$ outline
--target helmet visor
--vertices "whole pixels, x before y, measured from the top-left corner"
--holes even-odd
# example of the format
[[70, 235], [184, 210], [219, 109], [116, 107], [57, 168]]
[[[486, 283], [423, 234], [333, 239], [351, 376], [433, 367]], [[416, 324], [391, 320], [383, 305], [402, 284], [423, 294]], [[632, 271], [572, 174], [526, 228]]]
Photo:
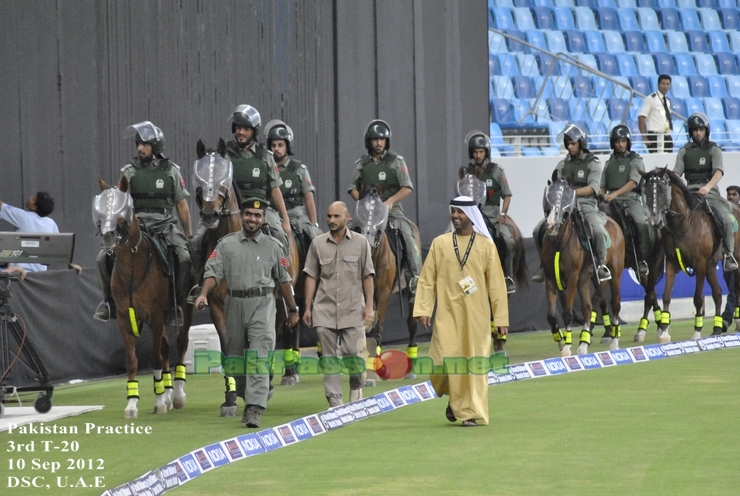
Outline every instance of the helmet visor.
[[117, 188], [110, 188], [105, 190], [100, 194], [94, 197], [92, 209], [92, 215], [94, 224], [100, 227], [101, 235], [116, 230], [118, 219], [121, 218], [130, 224], [133, 219], [133, 199], [129, 194], [121, 191]]
[[157, 141], [162, 138], [161, 130], [148, 121], [145, 121], [140, 123], [134, 124], [127, 127], [124, 132], [124, 137], [127, 138], [138, 136], [140, 136], [142, 142], [149, 143]]
[[245, 123], [249, 123], [253, 129], [260, 125], [261, 119], [259, 112], [250, 105], [239, 105], [227, 120], [226, 122], [240, 124]]
[[200, 188], [203, 201], [212, 201], [216, 199], [222, 187], [227, 191], [232, 182], [233, 174], [233, 167], [231, 162], [223, 158], [218, 153], [210, 153], [205, 156], [194, 163], [194, 168], [193, 185], [196, 190]]
[[278, 119], [273, 119], [267, 123], [265, 127], [264, 134], [265, 139], [282, 139], [288, 141], [292, 141], [294, 136], [291, 128], [286, 124], [282, 121]]

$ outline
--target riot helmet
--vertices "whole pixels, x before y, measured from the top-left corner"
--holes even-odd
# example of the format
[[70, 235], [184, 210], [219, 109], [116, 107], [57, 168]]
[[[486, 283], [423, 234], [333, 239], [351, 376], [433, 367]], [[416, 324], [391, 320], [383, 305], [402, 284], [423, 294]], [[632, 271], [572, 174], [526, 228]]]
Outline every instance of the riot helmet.
[[291, 128], [282, 121], [278, 119], [274, 119], [266, 124], [264, 133], [266, 140], [267, 148], [271, 150], [273, 140], [284, 140], [286, 144], [287, 154], [289, 155], [293, 155], [292, 150], [292, 144], [294, 136]]
[[621, 124], [613, 128], [610, 134], [610, 147], [614, 151], [616, 142], [619, 139], [627, 139], [627, 151], [631, 151], [631, 132], [628, 126]]
[[258, 136], [261, 123], [261, 118], [259, 113], [256, 109], [249, 105], [244, 104], [236, 107], [236, 108], [226, 121], [231, 123], [232, 133], [236, 133], [236, 127], [238, 126], [246, 128], [250, 128], [254, 130], [253, 140], [256, 140]]
[[465, 139], [465, 143], [468, 148], [468, 153], [469, 159], [473, 159], [473, 153], [475, 149], [484, 149], [486, 152], [486, 159], [490, 159], [491, 143], [489, 137], [481, 131], [476, 130], [469, 132]]
[[692, 134], [693, 130], [698, 129], [704, 127], [706, 128], [706, 134], [705, 139], [708, 139], [710, 134], [710, 123], [709, 119], [705, 114], [700, 112], [697, 112], [690, 115], [687, 125], [688, 129], [689, 139], [694, 139]]
[[390, 149], [391, 133], [389, 125], [383, 120], [375, 119], [367, 127], [364, 135], [365, 141], [365, 147], [369, 154], [372, 154], [371, 140], [377, 138], [384, 138], [386, 139], [384, 151]]
[[165, 138], [163, 132], [150, 121], [144, 121], [139, 123], [128, 126], [123, 133], [125, 138], [135, 137], [137, 146], [143, 142], [152, 146], [152, 154], [161, 156], [165, 147]]
[[587, 133], [578, 126], [574, 124], [570, 124], [566, 126], [563, 132], [563, 142], [565, 146], [566, 141], [577, 141], [580, 146], [580, 150], [583, 152], [588, 151]]

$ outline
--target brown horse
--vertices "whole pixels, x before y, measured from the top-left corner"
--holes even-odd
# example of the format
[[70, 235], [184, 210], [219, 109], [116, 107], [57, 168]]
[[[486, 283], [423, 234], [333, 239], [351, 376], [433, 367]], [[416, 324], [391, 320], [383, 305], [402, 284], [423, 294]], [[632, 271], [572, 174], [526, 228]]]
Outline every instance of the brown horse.
[[[663, 298], [663, 310], [657, 336], [662, 344], [669, 342], [670, 313], [669, 309], [676, 275], [681, 270], [696, 278], [694, 298], [695, 316], [693, 339], [699, 339], [703, 328], [704, 304], [703, 290], [705, 278], [710, 285], [715, 308], [713, 327], [713, 334], [721, 334], [722, 330], [721, 304], [722, 296], [715, 268], [721, 256], [721, 240], [715, 229], [713, 221], [704, 204], [704, 200], [690, 190], [677, 175], [666, 167], [654, 170], [644, 174], [643, 201], [648, 211], [648, 218], [653, 226], [661, 229], [663, 247], [666, 258], [666, 282]], [[740, 233], [735, 232], [735, 258], [740, 255]], [[740, 208], [733, 204], [733, 213], [736, 219], [740, 218]], [[736, 274], [735, 281], [736, 292], [740, 286], [740, 278]]]
[[[612, 275], [612, 280], [602, 283], [598, 283], [595, 276], [595, 269], [588, 251], [583, 247], [577, 231], [575, 216], [578, 215], [575, 190], [563, 179], [552, 181], [545, 194], [551, 209], [547, 217], [547, 234], [544, 238], [540, 252], [540, 257], [545, 275], [548, 306], [547, 317], [554, 340], [558, 343], [562, 357], [571, 355], [572, 336], [571, 329], [576, 292], [581, 298], [584, 326], [580, 334], [578, 354], [587, 353], [591, 340], [591, 325], [588, 317], [592, 315], [591, 283], [596, 287], [596, 300], [602, 299], [608, 283], [611, 293], [611, 308], [612, 336], [611, 349], [618, 349], [619, 327], [619, 313], [621, 308], [620, 289], [620, 280], [624, 265], [624, 239], [621, 229], [613, 220], [607, 219], [606, 229], [611, 239], [611, 245], [608, 249], [606, 264]], [[557, 319], [557, 299], [558, 291], [565, 291], [562, 313], [565, 329], [559, 330]]]
[[186, 378], [184, 361], [188, 343], [188, 333], [192, 316], [192, 305], [187, 305], [185, 299], [179, 303], [184, 310], [184, 323], [178, 330], [177, 346], [179, 359], [175, 374], [174, 393], [169, 360], [169, 344], [166, 325], [171, 306], [172, 288], [155, 248], [153, 239], [145, 233], [133, 212], [133, 202], [128, 192], [129, 183], [126, 177], [122, 177], [118, 188], [111, 188], [103, 180], [99, 180], [102, 193], [95, 199], [95, 211], [101, 222], [100, 227], [104, 247], [115, 252], [115, 261], [112, 274], [111, 287], [117, 310], [116, 315], [125, 348], [125, 366], [128, 376], [128, 404], [124, 411], [124, 419], [134, 419], [138, 417], [137, 405], [139, 398], [137, 375], [136, 338], [145, 322], [151, 330], [153, 346], [152, 366], [154, 373], [154, 390], [156, 395], [154, 414], [166, 413], [171, 407], [184, 408], [186, 401], [184, 386]]

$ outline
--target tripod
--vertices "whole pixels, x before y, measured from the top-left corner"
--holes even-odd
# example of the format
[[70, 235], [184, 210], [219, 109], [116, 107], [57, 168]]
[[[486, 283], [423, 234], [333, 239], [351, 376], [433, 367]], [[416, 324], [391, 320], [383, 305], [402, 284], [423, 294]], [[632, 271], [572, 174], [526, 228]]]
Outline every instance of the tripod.
[[[50, 383], [48, 374], [38, 355], [25, 334], [10, 306], [10, 282], [19, 279], [19, 275], [14, 273], [0, 272], [0, 410], [0, 418], [5, 412], [4, 402], [6, 394], [15, 394], [19, 392], [31, 392], [38, 391], [39, 394], [34, 404], [34, 409], [39, 413], [46, 413], [50, 411], [53, 387]], [[38, 385], [17, 387], [7, 384], [9, 373], [16, 360], [24, 364], [35, 374]], [[19, 349], [16, 356], [11, 356], [10, 348], [11, 336]]]

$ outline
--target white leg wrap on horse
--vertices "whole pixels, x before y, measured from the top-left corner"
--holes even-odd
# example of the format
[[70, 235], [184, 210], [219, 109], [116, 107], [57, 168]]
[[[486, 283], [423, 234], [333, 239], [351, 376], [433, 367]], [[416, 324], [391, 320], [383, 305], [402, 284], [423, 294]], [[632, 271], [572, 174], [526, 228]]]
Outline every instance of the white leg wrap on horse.
[[641, 329], [636, 334], [634, 338], [634, 341], [639, 343], [644, 342], [646, 331]]
[[570, 356], [572, 355], [571, 346], [570, 344], [566, 345], [563, 345], [561, 349], [561, 357], [565, 357]]
[[695, 330], [692, 337], [693, 340], [697, 340], [701, 339], [701, 331], [697, 331]]
[[175, 409], [179, 409], [183, 408], [186, 404], [186, 394], [184, 390], [185, 385], [185, 381], [177, 379], [174, 382], [174, 391], [173, 396], [172, 403]]
[[612, 338], [612, 341], [609, 348], [611, 350], [618, 350], [619, 348], [619, 338]]
[[129, 398], [127, 406], [124, 412], [124, 419], [138, 419], [138, 410], [137, 408], [138, 398]]
[[588, 344], [586, 343], [580, 343], [580, 344], [577, 350], [577, 354], [581, 355], [584, 354], [588, 353]]

